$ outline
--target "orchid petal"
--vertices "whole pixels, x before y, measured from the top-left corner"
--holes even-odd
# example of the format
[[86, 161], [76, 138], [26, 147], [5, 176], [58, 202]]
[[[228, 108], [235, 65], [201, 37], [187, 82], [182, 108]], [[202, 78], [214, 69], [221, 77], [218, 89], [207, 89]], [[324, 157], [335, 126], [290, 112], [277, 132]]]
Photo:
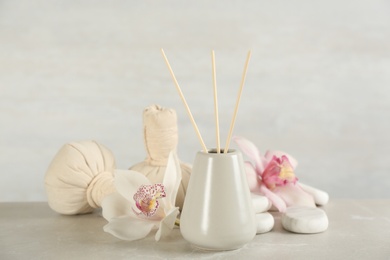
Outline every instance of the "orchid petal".
[[258, 191], [260, 186], [259, 185], [259, 178], [257, 174], [253, 165], [249, 162], [245, 162], [244, 166], [245, 166], [246, 177], [250, 191], [255, 192], [253, 191]]
[[315, 205], [314, 198], [310, 194], [305, 192], [300, 186], [292, 183], [289, 183], [284, 186], [280, 186], [275, 189], [274, 192], [282, 198], [285, 202], [287, 206], [299, 206], [316, 207]]
[[316, 188], [310, 186], [302, 183], [303, 182], [300, 182], [296, 184], [298, 185], [306, 192], [313, 196], [314, 200], [317, 205], [322, 206], [327, 204], [329, 200], [329, 194], [326, 192]]
[[266, 196], [279, 211], [280, 212], [285, 212], [287, 207], [286, 204], [280, 197], [270, 190], [263, 184], [260, 187], [260, 191]]
[[181, 169], [178, 158], [177, 157], [173, 152], [170, 152], [168, 159], [166, 168], [163, 181], [163, 184], [165, 188], [166, 194], [166, 198], [163, 199], [165, 213], [166, 212], [175, 207], [176, 196], [180, 185], [182, 176], [181, 175]]
[[157, 231], [155, 236], [155, 240], [158, 241], [162, 238], [163, 238], [169, 235], [169, 233], [173, 230], [175, 223], [177, 217], [179, 213], [179, 208], [177, 207], [173, 208], [168, 212], [168, 213], [165, 218], [160, 221], [160, 225], [158, 231]]
[[245, 154], [252, 160], [255, 162], [256, 169], [258, 173], [262, 173], [264, 169], [266, 164], [266, 160], [265, 159], [260, 153], [258, 149], [253, 143], [246, 139], [242, 137], [235, 136], [231, 139], [237, 144], [241, 151]]
[[130, 215], [134, 214], [131, 208], [129, 201], [124, 198], [123, 196], [116, 192], [109, 195], [104, 198], [101, 205], [102, 207], [102, 214], [105, 219], [109, 221], [113, 218], [122, 216], [126, 215]]
[[271, 161], [274, 156], [281, 158], [283, 155], [286, 156], [290, 163], [293, 169], [295, 169], [297, 167], [298, 163], [296, 159], [290, 155], [282, 151], [276, 151], [268, 150], [265, 155], [265, 160], [266, 158], [267, 162]]
[[124, 240], [129, 240], [131, 241], [141, 239], [147, 236], [155, 225], [155, 222], [149, 221], [145, 221], [141, 219], [125, 216], [126, 217], [112, 218], [108, 224], [104, 226], [104, 231], [109, 233], [118, 238]]
[[135, 202], [133, 198], [134, 194], [136, 194], [138, 190], [141, 185], [149, 185], [150, 181], [142, 174], [138, 172], [131, 170], [115, 170], [114, 173], [115, 178], [114, 179], [114, 184], [118, 192], [134, 206]]

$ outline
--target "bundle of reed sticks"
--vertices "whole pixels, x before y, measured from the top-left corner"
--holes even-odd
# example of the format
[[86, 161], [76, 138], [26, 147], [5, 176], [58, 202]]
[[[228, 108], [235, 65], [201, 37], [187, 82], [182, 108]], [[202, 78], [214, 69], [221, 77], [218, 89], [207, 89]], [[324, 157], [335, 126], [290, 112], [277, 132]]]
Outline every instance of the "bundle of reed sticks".
[[[218, 103], [217, 90], [216, 75], [215, 54], [214, 49], [211, 53], [212, 61], [212, 74], [214, 94], [214, 109], [216, 128], [216, 153], [222, 153], [220, 152], [226, 153], [228, 152], [231, 140], [239, 106], [244, 85], [246, 77], [248, 66], [251, 56], [251, 51], [248, 52], [241, 80], [234, 110], [226, 142], [224, 149], [221, 149], [220, 142], [219, 118], [218, 111]], [[161, 52], [171, 75], [177, 90], [183, 103], [200, 142], [204, 152], [208, 153], [209, 151], [206, 146], [196, 123], [186, 100], [168, 60], [163, 49], [161, 49]]]

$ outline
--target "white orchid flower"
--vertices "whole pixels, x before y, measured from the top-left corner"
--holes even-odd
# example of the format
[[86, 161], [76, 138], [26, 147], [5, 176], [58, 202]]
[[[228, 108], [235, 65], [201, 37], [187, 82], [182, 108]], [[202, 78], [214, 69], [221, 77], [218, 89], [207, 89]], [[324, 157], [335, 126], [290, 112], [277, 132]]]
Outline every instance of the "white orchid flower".
[[104, 226], [104, 231], [124, 240], [137, 240], [146, 237], [153, 229], [157, 229], [155, 240], [158, 241], [169, 234], [174, 227], [176, 219], [179, 213], [179, 208], [175, 206], [176, 197], [181, 180], [181, 171], [177, 157], [171, 152], [168, 159], [165, 175], [162, 183], [153, 184], [142, 174], [138, 172], [130, 170], [116, 170], [114, 182], [117, 192], [106, 197], [102, 203], [103, 217], [110, 222]]

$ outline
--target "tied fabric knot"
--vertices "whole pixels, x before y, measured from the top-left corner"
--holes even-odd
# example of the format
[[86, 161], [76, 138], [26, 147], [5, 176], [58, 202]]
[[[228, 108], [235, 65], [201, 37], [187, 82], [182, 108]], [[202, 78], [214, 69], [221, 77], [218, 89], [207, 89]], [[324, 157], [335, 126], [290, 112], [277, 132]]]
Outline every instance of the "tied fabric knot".
[[97, 208], [101, 207], [102, 199], [103, 201], [104, 197], [116, 191], [114, 184], [114, 177], [113, 173], [108, 171], [103, 171], [105, 172], [101, 172], [94, 176], [92, 180], [89, 184], [86, 192], [88, 204], [93, 208]]
[[152, 128], [145, 126], [144, 129], [144, 141], [148, 156], [146, 160], [150, 165], [157, 166], [166, 166], [169, 154], [171, 151], [175, 151], [178, 141], [178, 134], [177, 127], [164, 128], [160, 129]]
[[172, 109], [164, 108], [158, 105], [152, 105], [145, 108], [143, 114], [144, 142], [147, 153], [146, 161], [149, 165], [156, 166], [165, 166], [170, 152], [176, 150], [178, 139], [177, 119], [176, 112]]

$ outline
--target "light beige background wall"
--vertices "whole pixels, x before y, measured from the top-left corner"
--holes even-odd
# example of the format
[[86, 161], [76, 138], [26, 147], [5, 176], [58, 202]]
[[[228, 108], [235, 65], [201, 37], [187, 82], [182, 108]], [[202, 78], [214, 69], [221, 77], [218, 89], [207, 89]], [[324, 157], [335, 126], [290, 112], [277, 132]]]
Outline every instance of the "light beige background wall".
[[65, 142], [94, 139], [109, 147], [114, 152], [119, 168], [125, 168], [144, 159], [145, 153], [142, 140], [142, 109], [148, 105], [155, 103], [176, 109], [179, 117], [180, 144], [178, 150], [182, 160], [192, 162], [195, 152], [201, 148], [174, 87], [159, 51], [161, 47], [165, 49], [206, 142], [210, 146], [214, 145], [214, 133], [210, 49], [216, 50], [222, 137], [226, 136], [247, 51], [252, 48], [253, 54], [234, 133], [252, 139], [263, 151], [270, 148], [283, 150], [295, 156], [300, 163], [297, 173], [300, 180], [328, 191], [333, 198], [390, 198], [390, 45], [390, 2], [377, 0], [341, 1], [127, 1], [54, 1], [1, 0], [0, 8], [0, 201], [23, 201], [46, 200], [43, 184], [45, 171], [53, 156]]

